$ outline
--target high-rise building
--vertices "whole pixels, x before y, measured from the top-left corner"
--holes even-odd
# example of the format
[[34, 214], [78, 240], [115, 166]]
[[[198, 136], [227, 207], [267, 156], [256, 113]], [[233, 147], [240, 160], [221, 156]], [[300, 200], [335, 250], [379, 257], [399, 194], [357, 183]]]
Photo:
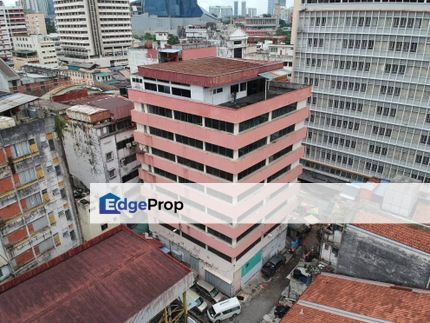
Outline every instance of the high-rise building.
[[45, 18], [43, 13], [26, 13], [25, 16], [26, 25], [28, 34], [31, 35], [46, 35], [47, 33]]
[[248, 16], [251, 17], [256, 17], [257, 15], [257, 9], [255, 8], [248, 8], [247, 11]]
[[0, 0], [0, 58], [1, 58], [10, 65], [12, 64], [12, 54], [14, 49], [13, 42], [13, 37], [15, 36], [26, 35], [27, 33], [24, 11], [22, 7], [9, 7], [3, 6], [3, 4]]
[[244, 18], [247, 14], [246, 5], [246, 1], [242, 1], [241, 4], [241, 14]]
[[80, 235], [72, 205], [72, 193], [62, 153], [61, 143], [55, 130], [55, 123], [54, 118], [43, 113], [37, 97], [19, 93], [11, 94], [0, 93], [0, 104], [2, 111], [0, 119], [0, 281], [10, 276], [16, 276], [31, 268], [47, 261], [77, 246], [80, 241]]
[[178, 1], [174, 0], [144, 0], [144, 12], [154, 16], [163, 17], [202, 17], [203, 12], [197, 3], [197, 0], [182, 0]]
[[233, 12], [234, 17], [238, 17], [239, 15], [239, 1], [234, 1], [234, 14]]
[[310, 180], [337, 181], [363, 181], [373, 177], [391, 179], [399, 175], [430, 182], [430, 71], [430, 33], [430, 0], [423, 3], [399, 3], [393, 0], [381, 3], [370, 3], [365, 1], [337, 3], [333, 1], [317, 3], [307, 0], [303, 4], [295, 2], [302, 10], [297, 11], [293, 22], [296, 26], [294, 81], [313, 85], [313, 94], [310, 100], [311, 115], [308, 121], [309, 132], [306, 142], [306, 154], [303, 163]]
[[63, 61], [69, 63], [73, 61], [91, 61], [103, 67], [107, 66], [122, 65], [127, 64], [127, 51], [131, 44], [132, 40], [132, 36], [130, 14], [130, 5], [128, 0], [118, 0], [108, 6], [104, 3], [91, 0], [55, 0], [56, 21], [57, 31], [60, 36], [62, 51], [62, 56], [58, 57]]
[[286, 5], [286, 0], [268, 0], [268, 8], [267, 13], [271, 15], [275, 14], [274, 13], [275, 8], [277, 5], [283, 7], [287, 6]]
[[210, 6], [209, 8], [209, 12], [219, 18], [223, 18], [232, 17], [233, 15], [233, 8], [230, 6]]
[[[280, 72], [284, 64], [277, 62], [251, 61], [211, 57], [171, 63], [141, 66], [132, 81], [133, 89], [129, 91], [129, 98], [136, 104], [131, 117], [137, 125], [135, 140], [138, 144], [138, 158], [142, 163], [140, 178], [145, 182], [255, 183], [266, 182], [287, 182], [296, 181], [301, 172], [299, 161], [304, 152], [300, 142], [306, 135], [304, 121], [308, 114], [306, 100], [310, 93], [310, 88], [289, 83], [272, 81], [266, 92], [264, 72]], [[203, 277], [225, 293], [231, 295], [238, 291], [253, 275], [261, 269], [262, 263], [271, 254], [285, 247], [286, 224], [243, 224], [237, 226], [204, 224], [175, 226], [150, 224], [151, 231], [155, 232], [185, 259], [192, 259], [192, 267]]]

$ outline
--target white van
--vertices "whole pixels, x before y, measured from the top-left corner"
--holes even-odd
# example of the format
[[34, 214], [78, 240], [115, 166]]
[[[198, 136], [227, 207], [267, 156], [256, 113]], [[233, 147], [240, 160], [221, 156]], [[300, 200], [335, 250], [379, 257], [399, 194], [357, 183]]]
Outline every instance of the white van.
[[234, 297], [215, 304], [207, 311], [208, 316], [211, 322], [219, 322], [235, 316], [241, 314], [241, 306], [239, 300], [235, 297]]
[[186, 290], [186, 295], [187, 305], [190, 310], [195, 308], [199, 313], [204, 313], [208, 306], [206, 302], [204, 301], [202, 297], [192, 290], [188, 290], [187, 292]]
[[195, 286], [200, 293], [204, 295], [203, 296], [207, 298], [215, 303], [221, 302], [222, 300], [226, 298], [219, 290], [210, 284], [205, 281], [200, 279], [196, 282], [196, 286]]

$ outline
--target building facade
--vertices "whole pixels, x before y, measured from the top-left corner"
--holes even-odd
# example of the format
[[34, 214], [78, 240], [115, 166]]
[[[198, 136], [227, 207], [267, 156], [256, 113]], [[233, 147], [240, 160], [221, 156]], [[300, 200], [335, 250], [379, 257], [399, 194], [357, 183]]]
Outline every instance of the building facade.
[[19, 36], [13, 37], [14, 47], [15, 47], [13, 59], [15, 69], [20, 70], [22, 66], [28, 63], [38, 64], [43, 65], [54, 68], [58, 67], [58, 60], [56, 51], [55, 42], [51, 40], [51, 38], [45, 35], [31, 35], [27, 36]]
[[234, 1], [234, 8], [233, 6], [234, 11], [233, 13], [234, 17], [238, 17], [239, 15], [239, 1]]
[[394, 1], [379, 3], [345, 3], [305, 1], [301, 5], [299, 1], [295, 3], [303, 9], [295, 12], [294, 27], [295, 56], [294, 81], [314, 86], [310, 105], [312, 113], [308, 123], [309, 130], [306, 142], [306, 155], [303, 161], [306, 179], [310, 181], [365, 181], [371, 177], [390, 179], [400, 175], [426, 182], [430, 182], [430, 156], [429, 152], [430, 136], [430, 58], [430, 7], [428, 1], [420, 3], [401, 3]]
[[[310, 88], [282, 82], [272, 82], [265, 96], [264, 88], [265, 80], [260, 74], [281, 69], [282, 63], [275, 63], [228, 59], [214, 57], [139, 67], [139, 71], [133, 78], [129, 98], [136, 104], [131, 116], [137, 124], [135, 139], [139, 146], [138, 157], [141, 162], [140, 177], [144, 182], [250, 183], [269, 182], [294, 182], [301, 172], [299, 160], [304, 153], [300, 143], [307, 133], [303, 125], [308, 113], [305, 101], [310, 94]], [[188, 264], [205, 279], [229, 295], [233, 295], [257, 272], [268, 258], [285, 247], [286, 224], [213, 225], [207, 224], [185, 225], [150, 225], [150, 230], [159, 234], [161, 240], [171, 247], [172, 253]], [[209, 213], [217, 212], [208, 208]]]
[[47, 35], [46, 23], [45, 22], [45, 17], [43, 13], [26, 13], [25, 16], [27, 31], [29, 35]]
[[[65, 111], [68, 118], [68, 126], [64, 133], [64, 147], [70, 171], [76, 185], [90, 189], [90, 183], [122, 183], [138, 181], [138, 168], [140, 164], [136, 158], [136, 151], [133, 136], [134, 126], [131, 121], [130, 111], [133, 107], [132, 102], [120, 96], [99, 95], [91, 98], [82, 99], [79, 103]], [[86, 159], [86, 163], [79, 162]]]
[[13, 39], [14, 36], [22, 36], [27, 35], [27, 31], [25, 18], [24, 11], [22, 7], [7, 7], [3, 5], [2, 1], [0, 1], [0, 58], [1, 58], [10, 65], [12, 65], [12, 57], [14, 48]]
[[249, 8], [248, 7], [247, 12], [248, 17], [256, 17], [257, 15], [257, 9], [255, 8]]
[[10, 108], [3, 111], [0, 117], [0, 257], [0, 281], [12, 276], [16, 276], [27, 270], [63, 253], [76, 246], [80, 243], [80, 235], [72, 205], [70, 185], [68, 181], [68, 175], [63, 160], [61, 144], [54, 129], [54, 118], [41, 114], [41, 108], [38, 104], [37, 97], [17, 93], [0, 96], [0, 106]]
[[247, 14], [247, 12], [246, 1], [242, 1], [241, 4], [241, 14], [244, 18]]
[[130, 11], [130, 6], [129, 1], [125, 0], [116, 1], [113, 3], [104, 3], [91, 0], [70, 1], [68, 0], [55, 0], [55, 6], [57, 31], [60, 36], [62, 51], [62, 55], [60, 59], [68, 63], [72, 61], [91, 61], [103, 67], [110, 66], [123, 65], [127, 65], [127, 50], [131, 46], [132, 38]]

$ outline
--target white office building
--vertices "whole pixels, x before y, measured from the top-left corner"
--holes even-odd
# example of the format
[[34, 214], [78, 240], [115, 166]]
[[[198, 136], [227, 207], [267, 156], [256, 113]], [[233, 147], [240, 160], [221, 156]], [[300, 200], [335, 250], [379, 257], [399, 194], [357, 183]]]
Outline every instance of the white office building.
[[430, 0], [412, 3], [391, 0], [370, 3], [366, 1], [353, 2], [331, 0], [327, 1], [296, 0], [295, 20], [296, 25], [293, 29], [297, 34], [292, 36], [295, 48], [294, 82], [313, 84], [313, 94], [309, 102], [311, 113], [308, 123], [308, 137], [305, 142], [306, 154], [302, 161], [305, 169], [304, 179], [312, 181], [365, 181], [370, 178], [391, 179], [398, 175], [429, 182], [430, 176]]
[[99, 2], [92, 0], [55, 0], [55, 6], [57, 30], [60, 36], [62, 51], [62, 55], [60, 59], [68, 63], [72, 61], [91, 61], [103, 67], [110, 66], [123, 65], [127, 65], [127, 51], [132, 42], [132, 37], [130, 11], [130, 5], [128, 0], [120, 0], [113, 2]]

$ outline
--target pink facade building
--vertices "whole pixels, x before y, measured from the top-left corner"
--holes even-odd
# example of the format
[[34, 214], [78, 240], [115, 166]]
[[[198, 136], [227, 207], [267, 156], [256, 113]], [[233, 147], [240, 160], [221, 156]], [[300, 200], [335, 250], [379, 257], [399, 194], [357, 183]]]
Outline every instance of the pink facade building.
[[[304, 152], [301, 142], [306, 136], [305, 120], [310, 112], [306, 104], [311, 92], [310, 87], [284, 82], [274, 81], [282, 74], [282, 63], [209, 57], [179, 62], [140, 66], [137, 74], [132, 77], [132, 88], [129, 92], [129, 98], [136, 104], [131, 116], [137, 127], [135, 138], [141, 153], [138, 158], [141, 162], [140, 177], [144, 182], [162, 183], [169, 182], [226, 183], [295, 182], [302, 171], [299, 161]], [[233, 226], [217, 224], [173, 225], [149, 225], [171, 249], [172, 253], [191, 266], [202, 277], [229, 295], [236, 293], [260, 268], [269, 257], [285, 247], [286, 224], [245, 224]]]

